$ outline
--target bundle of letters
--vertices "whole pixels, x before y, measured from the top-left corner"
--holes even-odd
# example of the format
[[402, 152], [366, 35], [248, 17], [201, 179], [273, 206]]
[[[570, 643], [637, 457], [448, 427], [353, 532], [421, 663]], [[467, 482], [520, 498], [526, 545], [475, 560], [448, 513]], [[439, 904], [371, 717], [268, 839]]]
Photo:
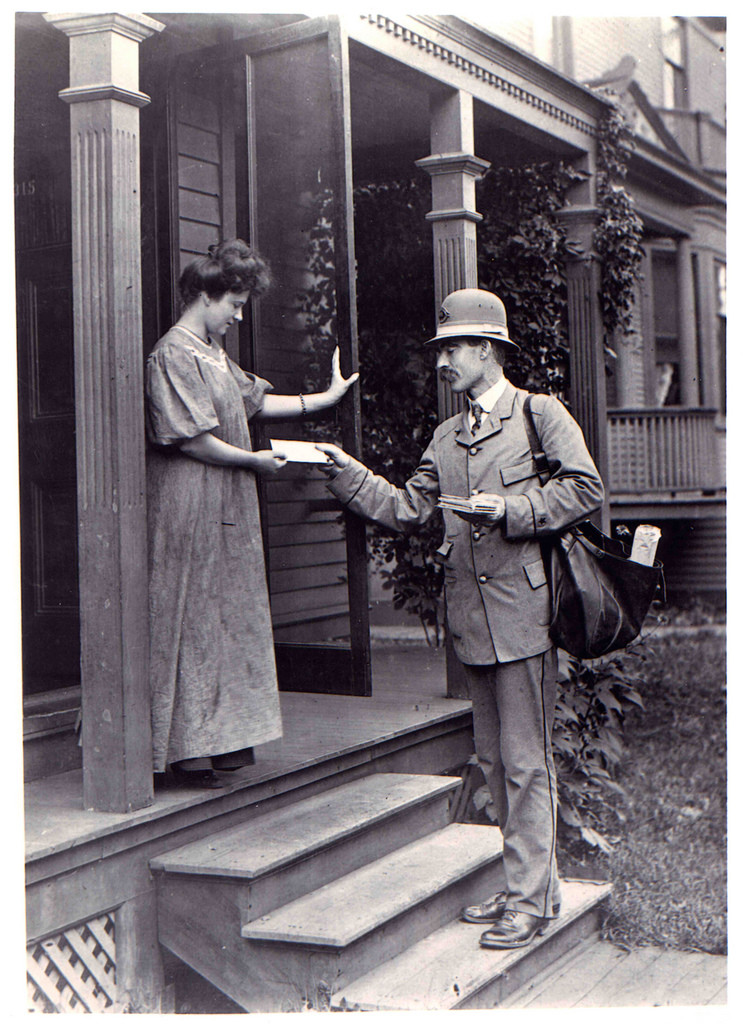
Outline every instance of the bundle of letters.
[[444, 494], [440, 494], [437, 505], [442, 509], [461, 513], [474, 515], [479, 514], [487, 514], [493, 511], [495, 506], [492, 498], [484, 495], [474, 495], [468, 498]]

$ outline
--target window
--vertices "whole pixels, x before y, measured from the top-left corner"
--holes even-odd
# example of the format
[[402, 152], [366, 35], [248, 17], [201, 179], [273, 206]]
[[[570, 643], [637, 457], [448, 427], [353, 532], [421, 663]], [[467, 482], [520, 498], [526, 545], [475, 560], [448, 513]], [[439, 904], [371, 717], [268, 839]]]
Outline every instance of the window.
[[682, 36], [682, 25], [677, 19], [670, 17], [662, 18], [662, 46], [664, 59], [663, 96], [663, 104], [665, 108], [680, 109], [688, 108], [686, 74]]
[[680, 404], [680, 349], [678, 315], [679, 304], [677, 270], [677, 257], [675, 252], [657, 250], [652, 253], [652, 283], [655, 359], [654, 404], [658, 406], [672, 406]]
[[716, 288], [717, 338], [717, 344], [720, 379], [720, 410], [722, 414], [726, 414], [726, 321], [727, 317], [726, 302], [726, 264], [719, 262], [715, 262]]

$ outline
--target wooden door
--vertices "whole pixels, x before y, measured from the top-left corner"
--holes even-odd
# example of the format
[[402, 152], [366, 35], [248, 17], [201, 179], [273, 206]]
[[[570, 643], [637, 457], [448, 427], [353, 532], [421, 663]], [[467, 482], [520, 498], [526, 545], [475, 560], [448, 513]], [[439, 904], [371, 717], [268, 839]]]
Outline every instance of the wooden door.
[[68, 113], [57, 93], [69, 83], [67, 60], [68, 41], [63, 34], [45, 25], [39, 15], [20, 17], [16, 39], [15, 148], [14, 152], [19, 455], [21, 547], [21, 583], [24, 693], [30, 695], [80, 685], [74, 380], [73, 355], [70, 147]]
[[77, 566], [77, 532], [71, 264], [70, 246], [56, 246], [18, 256], [17, 275], [19, 362], [19, 432], [23, 653], [24, 691], [29, 694], [80, 684], [80, 653]]
[[[322, 389], [327, 385], [332, 350], [339, 344], [343, 370], [347, 376], [358, 364], [353, 253], [348, 48], [337, 17], [313, 19], [257, 36], [243, 43], [246, 53], [249, 221], [251, 241], [272, 264], [274, 287], [254, 308], [252, 338], [254, 371], [270, 380], [280, 394]], [[320, 469], [293, 464], [264, 486], [264, 518], [271, 603], [281, 688], [362, 695], [371, 693], [365, 527], [357, 517], [345, 513], [328, 492]], [[295, 420], [261, 431], [263, 445], [272, 437], [336, 440], [354, 454], [360, 450], [360, 401], [355, 388], [336, 410], [316, 422]]]

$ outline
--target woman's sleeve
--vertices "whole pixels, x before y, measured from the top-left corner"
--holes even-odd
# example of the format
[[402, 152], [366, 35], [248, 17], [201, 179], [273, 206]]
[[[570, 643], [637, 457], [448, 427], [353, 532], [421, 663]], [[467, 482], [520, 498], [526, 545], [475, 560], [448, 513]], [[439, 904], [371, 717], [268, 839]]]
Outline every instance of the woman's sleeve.
[[179, 442], [211, 430], [220, 424], [208, 389], [202, 377], [196, 356], [184, 348], [166, 343], [151, 354], [147, 362], [146, 372], [147, 425], [149, 439], [156, 444], [165, 445]]
[[268, 381], [244, 370], [230, 359], [230, 367], [240, 389], [247, 418], [250, 419], [262, 409], [265, 393], [273, 390], [273, 385]]

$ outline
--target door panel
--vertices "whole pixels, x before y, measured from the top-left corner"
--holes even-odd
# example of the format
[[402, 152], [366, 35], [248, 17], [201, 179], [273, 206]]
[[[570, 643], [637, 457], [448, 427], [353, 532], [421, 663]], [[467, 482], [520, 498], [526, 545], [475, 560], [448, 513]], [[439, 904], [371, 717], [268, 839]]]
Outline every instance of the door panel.
[[[251, 39], [246, 60], [250, 170], [249, 186], [251, 240], [271, 264], [275, 284], [253, 311], [253, 367], [282, 393], [322, 390], [328, 383], [332, 350], [339, 344], [344, 374], [357, 367], [352, 225], [347, 45], [334, 18], [307, 21]], [[290, 465], [264, 487], [264, 524], [274, 629], [281, 688], [364, 694], [370, 692], [367, 576], [364, 525], [329, 499], [324, 476], [317, 467]], [[340, 408], [320, 419], [263, 425], [261, 444], [271, 437], [337, 441], [354, 454], [359, 450], [360, 428], [358, 394], [347, 395]]]
[[16, 33], [14, 152], [19, 463], [23, 668], [25, 696], [79, 685], [79, 632], [72, 294], [70, 142], [68, 113], [57, 93], [69, 84], [68, 39], [62, 34], [29, 18]]
[[28, 694], [79, 684], [79, 619], [77, 569], [77, 539], [71, 255], [69, 246], [58, 246], [18, 257], [17, 278], [19, 362], [19, 434], [22, 580], [22, 615], [24, 690]]

